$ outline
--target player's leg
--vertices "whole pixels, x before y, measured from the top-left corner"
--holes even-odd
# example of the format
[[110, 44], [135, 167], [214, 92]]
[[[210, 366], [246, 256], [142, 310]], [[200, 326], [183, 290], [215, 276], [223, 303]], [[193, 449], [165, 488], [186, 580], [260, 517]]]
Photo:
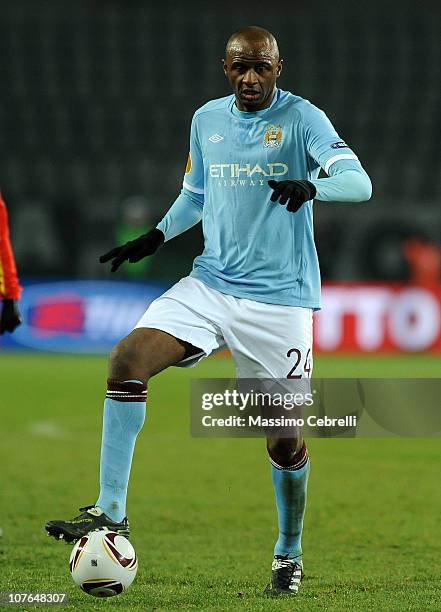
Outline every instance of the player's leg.
[[127, 490], [134, 448], [137, 436], [143, 425], [146, 412], [147, 383], [150, 378], [168, 367], [195, 353], [201, 353], [200, 349], [182, 341], [163, 331], [149, 328], [139, 328], [134, 330], [125, 338], [115, 346], [110, 355], [106, 398], [104, 404], [100, 470], [100, 494], [95, 506], [103, 510], [105, 514], [115, 522], [121, 522], [126, 515], [126, 504]]
[[205, 356], [224, 346], [222, 335], [216, 325], [210, 322], [210, 312], [216, 307], [215, 302], [205, 295], [204, 285], [188, 278], [181, 281], [152, 303], [133, 331], [112, 350], [109, 362], [109, 377], [104, 409], [100, 477], [100, 494], [95, 506], [82, 508], [82, 514], [69, 521], [50, 521], [45, 526], [49, 534], [72, 542], [91, 530], [106, 527], [128, 536], [128, 523], [125, 513], [127, 489], [135, 442], [145, 419], [147, 383], [148, 379], [171, 365], [190, 367]]
[[[292, 389], [292, 383], [310, 377], [312, 365], [312, 312], [308, 309], [269, 305], [245, 300], [241, 305], [241, 317], [225, 334], [226, 340], [233, 353], [239, 378], [268, 379], [280, 379], [281, 385], [285, 379], [287, 392]], [[307, 449], [300, 430], [295, 430], [290, 437], [268, 437], [267, 442], [276, 502], [279, 535], [275, 545], [271, 586], [266, 591], [272, 594], [296, 593], [302, 576], [302, 555], [301, 540], [306, 503], [306, 496], [310, 465]], [[301, 384], [302, 392], [306, 387]]]
[[289, 590], [296, 595], [303, 574], [302, 549], [301, 541], [302, 537], [310, 464], [306, 445], [300, 434], [297, 438], [267, 438], [267, 448], [271, 464], [272, 480], [274, 488], [277, 512], [279, 533], [274, 550], [274, 558], [272, 566], [272, 581], [265, 591], [271, 594], [278, 594]]
[[289, 558], [301, 562], [302, 551], [301, 542], [304, 514], [306, 506], [306, 494], [310, 465], [306, 445], [301, 435], [297, 438], [267, 438], [267, 448], [271, 464], [272, 478], [275, 494], [278, 517], [279, 536], [275, 545], [274, 555]]
[[201, 350], [158, 329], [140, 328], [133, 331], [115, 346], [110, 355], [106, 397], [104, 402], [100, 470], [100, 491], [98, 500], [94, 505], [80, 508], [82, 514], [69, 521], [53, 520], [46, 524], [47, 534], [69, 541], [75, 541], [90, 531], [101, 528], [107, 528], [129, 537], [129, 527], [126, 515], [126, 498], [132, 460], [137, 436], [143, 426], [146, 410], [147, 383], [150, 378], [169, 366], [202, 351]]
[[100, 495], [95, 505], [114, 521], [122, 521], [126, 514], [126, 498], [131, 464], [136, 438], [144, 422], [146, 407], [147, 382], [151, 377], [173, 364], [191, 365], [191, 359], [197, 360], [217, 349], [223, 341], [217, 330], [209, 320], [210, 308], [203, 286], [188, 278], [181, 281], [152, 304], [131, 333], [114, 347], [110, 355], [108, 387], [104, 408], [100, 471]]

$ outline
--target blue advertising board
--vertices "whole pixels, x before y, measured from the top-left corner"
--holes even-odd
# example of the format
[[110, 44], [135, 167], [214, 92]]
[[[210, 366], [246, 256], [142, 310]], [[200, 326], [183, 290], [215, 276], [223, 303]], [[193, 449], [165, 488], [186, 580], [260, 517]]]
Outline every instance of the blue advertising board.
[[12, 335], [7, 333], [0, 337], [0, 350], [21, 349], [68, 353], [107, 353], [115, 343], [129, 333], [152, 301], [166, 290], [167, 286], [158, 284], [109, 281], [59, 281], [47, 282], [24, 283], [24, 288], [20, 302], [20, 309], [23, 316], [23, 324], [16, 329]]

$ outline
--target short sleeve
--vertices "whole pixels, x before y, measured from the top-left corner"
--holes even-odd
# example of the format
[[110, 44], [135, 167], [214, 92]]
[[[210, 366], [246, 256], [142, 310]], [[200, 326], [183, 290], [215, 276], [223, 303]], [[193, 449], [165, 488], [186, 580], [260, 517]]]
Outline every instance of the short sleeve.
[[340, 137], [324, 112], [313, 105], [308, 103], [303, 119], [304, 125], [304, 136], [308, 153], [318, 166], [320, 166], [328, 174], [329, 167], [335, 162], [346, 159], [349, 160], [358, 160], [357, 156], [347, 144]]
[[190, 148], [187, 161], [183, 183], [183, 187], [194, 194], [204, 195], [204, 170], [202, 154], [198, 135], [197, 122], [197, 116], [194, 116], [192, 120], [190, 136]]

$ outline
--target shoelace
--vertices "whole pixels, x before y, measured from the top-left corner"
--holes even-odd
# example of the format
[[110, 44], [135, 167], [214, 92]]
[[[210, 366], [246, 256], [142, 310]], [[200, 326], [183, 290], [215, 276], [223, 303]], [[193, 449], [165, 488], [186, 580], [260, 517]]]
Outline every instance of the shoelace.
[[298, 563], [283, 559], [275, 559], [275, 566], [273, 569], [277, 571], [277, 580], [280, 586], [284, 588], [289, 588], [293, 581], [293, 575], [296, 569], [301, 569]]
[[72, 520], [75, 521], [82, 518], [85, 513], [88, 513], [90, 517], [90, 515], [96, 516], [94, 512], [90, 513], [88, 511], [96, 507], [93, 505], [89, 505], [91, 506], [87, 506], [79, 508], [79, 510], [81, 513], [81, 514], [77, 516]]

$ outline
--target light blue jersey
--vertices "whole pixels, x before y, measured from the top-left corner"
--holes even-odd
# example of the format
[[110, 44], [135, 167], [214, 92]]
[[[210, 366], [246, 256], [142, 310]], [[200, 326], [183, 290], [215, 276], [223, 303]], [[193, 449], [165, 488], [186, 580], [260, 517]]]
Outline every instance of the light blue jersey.
[[[320, 184], [331, 179], [317, 179], [321, 166], [328, 174], [333, 165], [342, 160], [352, 160], [348, 167], [363, 172], [354, 152], [342, 141], [324, 113], [309, 102], [288, 92], [277, 89], [270, 108], [255, 112], [242, 112], [237, 109], [234, 95], [211, 101], [196, 111], [191, 125], [190, 150], [183, 186], [183, 194], [189, 196], [202, 207], [202, 218], [205, 247], [203, 253], [195, 259], [191, 275], [213, 288], [230, 295], [273, 304], [298, 306], [316, 309], [320, 307], [320, 272], [313, 234], [312, 201], [305, 203], [296, 214], [287, 211], [285, 206], [269, 202], [272, 192], [267, 180], [305, 179], [313, 181], [320, 200]], [[173, 207], [158, 227], [167, 235], [173, 223]]]

